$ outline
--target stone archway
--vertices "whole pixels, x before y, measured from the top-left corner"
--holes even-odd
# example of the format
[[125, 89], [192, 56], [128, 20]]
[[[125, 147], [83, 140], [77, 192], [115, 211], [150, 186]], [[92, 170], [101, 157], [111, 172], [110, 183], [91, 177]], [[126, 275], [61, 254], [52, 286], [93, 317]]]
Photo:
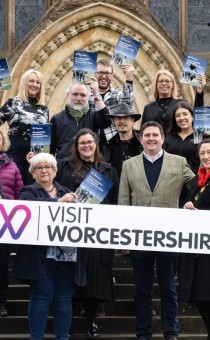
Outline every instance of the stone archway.
[[[151, 86], [155, 73], [161, 68], [167, 68], [174, 74], [179, 86], [179, 95], [193, 102], [193, 91], [190, 87], [179, 84], [179, 78], [181, 74], [184, 54], [177, 44], [140, 1], [113, 1], [107, 0], [103, 2], [97, 1], [83, 1], [82, 6], [75, 0], [70, 2], [65, 0], [48, 11], [41, 21], [14, 52], [8, 60], [12, 65], [13, 89], [4, 93], [3, 102], [16, 95], [20, 77], [25, 70], [32, 68], [40, 70], [44, 77], [46, 85], [46, 102], [50, 110], [50, 116], [60, 111], [64, 107], [66, 100], [66, 90], [72, 78], [73, 52], [77, 50], [96, 51], [99, 59], [103, 57], [110, 59], [120, 34], [141, 41], [141, 48], [135, 61], [134, 94], [134, 111], [142, 113], [145, 104], [153, 100], [151, 92]], [[120, 68], [115, 68], [113, 84], [115, 88], [121, 88], [124, 81], [124, 77]]]

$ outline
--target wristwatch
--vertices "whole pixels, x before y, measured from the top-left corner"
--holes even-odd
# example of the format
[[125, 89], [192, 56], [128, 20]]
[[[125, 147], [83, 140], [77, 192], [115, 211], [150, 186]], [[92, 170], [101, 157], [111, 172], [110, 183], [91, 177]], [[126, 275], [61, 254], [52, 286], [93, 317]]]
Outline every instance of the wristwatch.
[[101, 101], [102, 100], [102, 96], [101, 95], [97, 95], [99, 96], [94, 97], [94, 101]]

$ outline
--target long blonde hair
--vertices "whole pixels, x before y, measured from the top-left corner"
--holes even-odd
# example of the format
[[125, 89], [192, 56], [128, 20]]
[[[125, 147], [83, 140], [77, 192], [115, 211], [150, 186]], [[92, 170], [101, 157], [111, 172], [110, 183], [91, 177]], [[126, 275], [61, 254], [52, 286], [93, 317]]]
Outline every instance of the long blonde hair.
[[20, 80], [17, 96], [16, 97], [21, 100], [28, 103], [29, 99], [27, 88], [28, 81], [29, 77], [32, 73], [36, 74], [36, 75], [40, 81], [40, 89], [36, 96], [38, 106], [39, 105], [45, 105], [45, 95], [44, 82], [42, 74], [38, 71], [33, 69], [29, 69], [23, 74]]
[[158, 71], [154, 79], [153, 84], [153, 94], [155, 101], [159, 96], [157, 88], [157, 85], [158, 79], [160, 75], [164, 74], [170, 77], [173, 82], [173, 86], [172, 90], [171, 95], [173, 98], [177, 98], [177, 85], [174, 77], [172, 73], [169, 71], [165, 69], [162, 69]]

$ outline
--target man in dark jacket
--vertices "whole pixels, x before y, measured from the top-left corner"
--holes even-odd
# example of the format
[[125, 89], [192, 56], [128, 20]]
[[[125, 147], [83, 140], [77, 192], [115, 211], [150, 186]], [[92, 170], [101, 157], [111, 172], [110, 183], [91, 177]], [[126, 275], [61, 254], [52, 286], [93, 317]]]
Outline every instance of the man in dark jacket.
[[102, 144], [101, 151], [106, 161], [116, 168], [118, 174], [119, 180], [121, 173], [122, 169], [122, 165], [124, 161], [132, 157], [139, 155], [142, 151], [142, 147], [137, 132], [133, 128], [133, 123], [139, 119], [142, 115], [133, 113], [131, 108], [127, 104], [123, 103], [118, 105], [113, 114], [108, 115], [113, 119], [113, 121], [117, 130], [117, 134], [108, 141]]
[[68, 156], [73, 143], [73, 139], [76, 134], [80, 129], [84, 128], [88, 128], [95, 131], [101, 128], [106, 128], [111, 124], [111, 120], [108, 116], [109, 112], [104, 103], [101, 96], [99, 94], [99, 89], [98, 82], [96, 78], [91, 78], [89, 85], [91, 90], [94, 95], [94, 99], [96, 103], [96, 110], [91, 110], [88, 103], [89, 95], [88, 89], [86, 85], [79, 84], [75, 84], [71, 85], [69, 89], [67, 94], [68, 98], [68, 103], [63, 111], [55, 115], [51, 118], [52, 130], [50, 152], [51, 153], [56, 156], [57, 159], [61, 159]]

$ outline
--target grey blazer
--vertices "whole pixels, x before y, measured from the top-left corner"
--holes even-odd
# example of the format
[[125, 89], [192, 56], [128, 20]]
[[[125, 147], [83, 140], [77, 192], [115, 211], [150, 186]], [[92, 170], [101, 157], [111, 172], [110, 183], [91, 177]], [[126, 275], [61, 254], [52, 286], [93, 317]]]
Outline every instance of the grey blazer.
[[176, 155], [170, 154], [164, 151], [162, 167], [160, 173], [156, 186], [153, 192], [151, 190], [145, 174], [143, 159], [143, 153], [124, 162], [120, 181], [120, 185], [118, 201], [119, 206], [120, 205], [147, 206], [156, 207], [178, 208], [179, 198], [182, 188], [184, 184], [189, 187], [194, 176], [195, 176], [187, 163], [185, 158]]

